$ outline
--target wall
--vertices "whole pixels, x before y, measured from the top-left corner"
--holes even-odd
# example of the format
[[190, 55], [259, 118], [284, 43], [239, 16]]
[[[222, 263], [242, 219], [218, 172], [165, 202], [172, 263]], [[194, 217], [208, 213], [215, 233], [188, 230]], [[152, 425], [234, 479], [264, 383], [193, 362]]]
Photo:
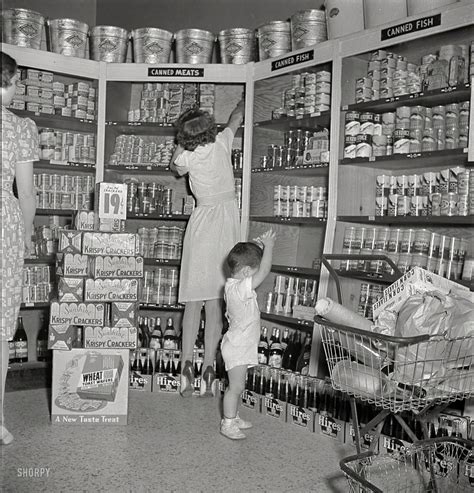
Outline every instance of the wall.
[[104, 24], [115, 25], [130, 29], [138, 27], [159, 27], [173, 32], [185, 28], [199, 28], [209, 30], [217, 34], [220, 30], [235, 27], [255, 28], [271, 20], [285, 20], [293, 13], [299, 10], [313, 8], [320, 8], [325, 0], [173, 0], [97, 0], [97, 24]]

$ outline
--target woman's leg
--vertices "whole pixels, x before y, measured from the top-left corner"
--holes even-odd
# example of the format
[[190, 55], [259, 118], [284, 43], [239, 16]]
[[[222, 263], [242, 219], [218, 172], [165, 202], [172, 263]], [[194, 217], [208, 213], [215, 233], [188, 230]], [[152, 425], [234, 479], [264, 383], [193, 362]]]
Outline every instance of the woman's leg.
[[243, 365], [235, 367], [228, 371], [229, 384], [225, 392], [223, 400], [223, 413], [225, 419], [232, 419], [236, 417], [238, 410], [241, 395], [245, 388], [245, 381], [247, 370], [247, 365]]
[[203, 365], [204, 371], [209, 366], [213, 367], [216, 355], [217, 346], [221, 337], [223, 325], [222, 308], [222, 299], [214, 299], [205, 301], [206, 326], [205, 327], [204, 347], [205, 351]]
[[8, 444], [13, 441], [13, 437], [4, 426], [4, 401], [6, 378], [8, 369], [9, 353], [8, 345], [8, 341], [0, 339], [0, 364], [1, 368], [0, 385], [0, 399], [1, 397], [0, 406], [1, 404], [0, 413], [0, 444]]
[[202, 307], [202, 301], [194, 301], [190, 302], [186, 302], [183, 318], [182, 343], [182, 354], [181, 359], [183, 367], [186, 360], [192, 361], [193, 357], [193, 352], [194, 346], [199, 329], [200, 315]]

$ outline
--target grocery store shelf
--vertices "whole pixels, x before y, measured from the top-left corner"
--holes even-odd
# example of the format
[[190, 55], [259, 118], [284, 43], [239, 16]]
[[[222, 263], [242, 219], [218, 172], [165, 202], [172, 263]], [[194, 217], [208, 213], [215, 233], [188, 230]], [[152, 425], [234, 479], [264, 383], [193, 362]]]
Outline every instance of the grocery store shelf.
[[145, 213], [133, 213], [127, 212], [127, 219], [134, 220], [132, 219], [145, 220], [156, 220], [183, 221], [187, 221], [190, 216], [182, 214], [167, 214]]
[[9, 372], [27, 370], [44, 369], [51, 368], [53, 362], [41, 361], [30, 361], [23, 363], [9, 363]]
[[180, 311], [184, 310], [184, 305], [174, 305], [158, 304], [154, 304], [140, 303], [140, 309], [147, 310], [168, 311]]
[[396, 281], [399, 277], [395, 275], [391, 275], [383, 273], [368, 272], [360, 271], [349, 271], [336, 269], [335, 271], [339, 277], [351, 278], [371, 282], [377, 282], [383, 284], [391, 284]]
[[340, 165], [350, 165], [362, 167], [367, 167], [371, 168], [378, 167], [386, 169], [412, 169], [430, 167], [441, 167], [446, 168], [453, 165], [453, 159], [457, 165], [467, 163], [468, 156], [467, 152], [467, 148], [460, 148], [458, 149], [451, 149], [438, 151], [403, 154], [395, 154], [388, 156], [381, 156], [368, 158], [340, 159]]
[[263, 174], [265, 173], [280, 174], [309, 175], [314, 176], [323, 175], [327, 175], [329, 171], [329, 166], [325, 164], [326, 165], [301, 165], [285, 167], [259, 168], [254, 168], [251, 170], [253, 174]]
[[448, 226], [459, 225], [474, 225], [474, 216], [470, 215], [471, 216], [391, 216], [338, 216], [337, 220], [344, 222], [369, 224], [398, 225], [418, 225], [427, 226], [444, 225]]
[[131, 135], [151, 135], [170, 136], [174, 136], [176, 132], [175, 127], [171, 124], [167, 123], [147, 122], [114, 121], [106, 121], [106, 130], [115, 130], [119, 132]]
[[36, 215], [39, 216], [71, 216], [74, 212], [78, 212], [76, 210], [68, 209], [36, 209]]
[[51, 255], [47, 256], [32, 258], [25, 258], [24, 261], [25, 264], [43, 264], [54, 265], [56, 260], [56, 255]]
[[290, 316], [267, 312], [261, 311], [261, 317], [262, 319], [285, 325], [290, 325], [294, 327], [302, 327], [306, 329], [313, 329], [314, 322], [310, 320], [300, 319]]
[[249, 216], [250, 221], [273, 223], [296, 225], [319, 226], [317, 227], [326, 226], [326, 219], [321, 218], [305, 217], [287, 217], [265, 216]]
[[308, 129], [314, 131], [317, 126], [326, 127], [330, 124], [330, 111], [325, 111], [321, 113], [314, 113], [310, 115], [291, 117], [283, 117], [281, 118], [254, 122], [255, 127], [267, 128], [282, 131], [292, 129]]
[[43, 127], [84, 132], [96, 132], [97, 126], [97, 122], [94, 120], [89, 120], [63, 116], [38, 113], [34, 113], [26, 110], [19, 110], [9, 109], [19, 117], [28, 117], [34, 120], [38, 127]]
[[320, 274], [320, 270], [318, 269], [307, 268], [290, 266], [278, 265], [272, 265], [271, 272], [297, 276], [312, 278], [317, 278]]
[[400, 106], [409, 106], [424, 105], [433, 106], [458, 102], [465, 101], [470, 99], [470, 84], [468, 83], [458, 86], [449, 87], [400, 96], [359, 103], [348, 105], [342, 107], [342, 111], [367, 111], [384, 112], [393, 111]]
[[105, 165], [105, 172], [114, 172], [126, 174], [149, 175], [173, 175], [172, 171], [169, 169], [168, 165], [164, 166], [143, 165], [129, 164], [123, 164], [119, 165]]
[[144, 258], [144, 265], [153, 266], [180, 266], [182, 260], [178, 259], [162, 259], [148, 258]]
[[46, 309], [50, 307], [50, 303], [48, 302], [39, 302], [35, 303], [22, 303], [20, 307], [21, 310], [31, 310], [38, 309], [38, 310], [42, 309]]
[[79, 172], [95, 173], [95, 164], [90, 164], [67, 162], [57, 161], [40, 160], [34, 163], [34, 170], [39, 170], [68, 171]]

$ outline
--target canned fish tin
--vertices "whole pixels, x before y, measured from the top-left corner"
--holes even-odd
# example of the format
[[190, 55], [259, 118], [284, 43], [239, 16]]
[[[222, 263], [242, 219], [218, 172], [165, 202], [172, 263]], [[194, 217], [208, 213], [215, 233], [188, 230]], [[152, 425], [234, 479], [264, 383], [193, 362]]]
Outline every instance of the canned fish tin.
[[429, 195], [428, 202], [428, 215], [435, 216], [440, 216], [441, 214], [441, 210], [442, 194], [437, 192], [438, 193], [433, 193]]
[[355, 156], [361, 158], [367, 158], [371, 157], [372, 153], [372, 136], [368, 134], [358, 134], [356, 138], [356, 149]]
[[397, 205], [397, 216], [406, 216], [408, 215], [410, 211], [411, 197], [400, 195], [398, 196]]
[[345, 136], [357, 136], [360, 132], [360, 112], [347, 112], [345, 116]]
[[374, 114], [370, 112], [360, 113], [360, 129], [359, 133], [364, 134], [373, 135], [374, 125]]
[[409, 216], [428, 216], [428, 196], [411, 196]]
[[440, 214], [442, 216], [454, 216], [458, 215], [458, 203], [459, 197], [457, 193], [448, 192], [441, 195], [441, 199]]
[[356, 145], [357, 137], [352, 135], [345, 136], [344, 154], [344, 158], [347, 159], [354, 159], [356, 156]]
[[406, 154], [410, 152], [410, 133], [408, 129], [402, 129], [398, 128], [394, 130], [393, 139], [393, 154]]

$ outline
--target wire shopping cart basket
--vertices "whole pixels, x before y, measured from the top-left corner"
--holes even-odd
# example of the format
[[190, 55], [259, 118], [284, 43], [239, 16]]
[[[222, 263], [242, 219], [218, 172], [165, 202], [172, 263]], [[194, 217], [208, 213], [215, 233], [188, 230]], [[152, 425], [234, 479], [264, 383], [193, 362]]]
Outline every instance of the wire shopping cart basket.
[[372, 452], [368, 452], [348, 457], [341, 461], [341, 467], [348, 480], [350, 492], [355, 493], [414, 493], [418, 492], [429, 493], [464, 493], [474, 490], [474, 459], [473, 442], [456, 438], [436, 438], [415, 443], [399, 454], [377, 455]]

